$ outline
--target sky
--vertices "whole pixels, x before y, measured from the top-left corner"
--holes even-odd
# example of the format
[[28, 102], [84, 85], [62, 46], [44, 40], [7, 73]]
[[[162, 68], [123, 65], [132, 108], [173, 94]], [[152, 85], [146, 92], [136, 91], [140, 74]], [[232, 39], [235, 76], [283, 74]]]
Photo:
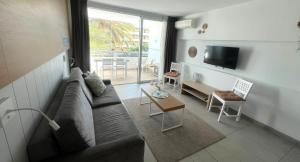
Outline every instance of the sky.
[[112, 12], [105, 11], [96, 9], [88, 8], [88, 14], [89, 18], [100, 19], [110, 20], [122, 22], [133, 24], [134, 26], [139, 27], [140, 20], [139, 20], [140, 18], [136, 16], [128, 15]]

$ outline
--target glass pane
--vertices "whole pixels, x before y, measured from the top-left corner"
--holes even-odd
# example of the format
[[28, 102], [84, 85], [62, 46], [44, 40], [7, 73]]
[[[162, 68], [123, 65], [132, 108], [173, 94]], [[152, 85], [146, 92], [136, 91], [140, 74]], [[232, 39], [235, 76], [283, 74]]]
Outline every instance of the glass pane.
[[140, 19], [139, 17], [123, 14], [95, 9], [90, 8], [88, 9], [89, 21], [90, 43], [91, 67], [91, 71], [96, 71], [101, 78], [107, 79], [111, 79], [113, 85], [117, 84], [136, 83], [137, 81], [139, 50], [139, 41]]
[[158, 80], [158, 77], [162, 67], [161, 65], [162, 63], [162, 53], [161, 48], [162, 38], [162, 34], [163, 22], [160, 21], [144, 20], [143, 25], [143, 48], [141, 76], [141, 81], [149, 81]]

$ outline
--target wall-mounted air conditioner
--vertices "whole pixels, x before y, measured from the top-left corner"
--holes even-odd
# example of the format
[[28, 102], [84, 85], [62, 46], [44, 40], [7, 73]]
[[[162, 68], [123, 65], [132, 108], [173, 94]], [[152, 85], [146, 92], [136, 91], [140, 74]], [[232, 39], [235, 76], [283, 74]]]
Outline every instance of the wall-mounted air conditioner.
[[195, 24], [194, 20], [179, 20], [181, 21], [176, 21], [175, 24], [175, 28], [179, 29], [194, 28], [195, 28]]

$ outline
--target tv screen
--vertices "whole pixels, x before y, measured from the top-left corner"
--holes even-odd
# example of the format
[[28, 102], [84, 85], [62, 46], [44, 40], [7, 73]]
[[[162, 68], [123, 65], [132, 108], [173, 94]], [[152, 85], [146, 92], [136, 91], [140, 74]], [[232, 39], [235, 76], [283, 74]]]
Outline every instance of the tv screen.
[[235, 69], [237, 64], [239, 49], [240, 48], [234, 47], [215, 46], [206, 46], [206, 49], [204, 57], [204, 61], [205, 63], [223, 67], [226, 68]]

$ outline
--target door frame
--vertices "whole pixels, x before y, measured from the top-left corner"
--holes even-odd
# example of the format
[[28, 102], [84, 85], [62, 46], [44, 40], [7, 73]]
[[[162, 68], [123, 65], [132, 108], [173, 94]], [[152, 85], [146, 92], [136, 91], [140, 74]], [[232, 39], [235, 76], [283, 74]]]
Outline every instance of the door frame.
[[139, 55], [138, 62], [137, 77], [137, 84], [141, 84], [142, 82], [141, 77], [142, 73], [141, 75], [142, 71], [142, 64], [143, 48], [143, 34], [144, 28], [143, 30], [144, 26], [143, 27], [144, 23], [144, 19], [141, 15], [140, 18], [140, 23], [139, 38]]
[[[148, 83], [152, 81], [153, 80], [142, 80], [142, 69], [143, 47], [143, 42], [144, 24], [144, 20], [162, 21], [162, 22], [164, 21], [166, 16], [149, 13], [137, 12], [128, 12], [130, 11], [125, 12], [121, 12], [120, 8], [116, 8], [112, 9], [113, 8], [108, 8], [101, 6], [97, 5], [99, 4], [97, 3], [88, 2], [88, 8], [89, 8], [106, 11], [108, 12], [117, 13], [134, 16], [139, 17], [140, 24], [139, 35], [139, 47], [138, 60], [137, 79], [136, 83], [139, 84]], [[126, 84], [131, 84], [129, 83], [123, 83]], [[133, 9], [132, 11], [134, 11]], [[163, 61], [162, 59], [161, 61]]]

